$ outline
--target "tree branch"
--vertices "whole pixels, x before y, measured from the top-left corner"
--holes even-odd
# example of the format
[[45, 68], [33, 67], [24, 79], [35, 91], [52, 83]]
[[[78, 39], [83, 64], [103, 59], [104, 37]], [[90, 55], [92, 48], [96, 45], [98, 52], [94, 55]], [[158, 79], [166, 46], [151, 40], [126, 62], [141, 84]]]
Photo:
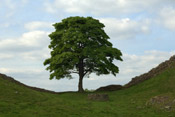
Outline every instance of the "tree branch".
[[85, 70], [84, 77], [88, 72], [92, 72], [91, 71], [90, 67], [88, 70]]

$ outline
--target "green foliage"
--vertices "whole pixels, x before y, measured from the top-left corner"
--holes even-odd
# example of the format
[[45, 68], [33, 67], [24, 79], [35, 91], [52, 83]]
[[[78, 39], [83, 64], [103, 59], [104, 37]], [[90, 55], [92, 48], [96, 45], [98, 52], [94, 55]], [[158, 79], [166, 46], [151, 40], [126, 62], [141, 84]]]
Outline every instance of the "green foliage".
[[108, 74], [112, 73], [114, 76], [119, 71], [117, 65], [113, 64], [113, 60], [123, 60], [121, 59], [122, 53], [117, 49], [112, 47], [112, 44], [108, 41], [109, 37], [105, 32], [103, 28], [106, 27], [101, 23], [97, 20], [90, 17], [85, 18], [83, 17], [68, 17], [70, 18], [63, 19], [62, 22], [54, 24], [53, 26], [55, 27], [55, 32], [52, 32], [49, 36], [51, 40], [49, 47], [52, 51], [51, 52], [51, 56], [50, 58], [45, 60], [44, 65], [48, 65], [47, 70], [51, 71], [50, 78], [50, 79], [57, 78], [55, 79], [66, 78], [71, 78], [71, 73], [76, 73], [80, 75], [82, 77], [87, 76], [91, 73], [93, 72], [97, 74], [98, 75], [104, 74]]

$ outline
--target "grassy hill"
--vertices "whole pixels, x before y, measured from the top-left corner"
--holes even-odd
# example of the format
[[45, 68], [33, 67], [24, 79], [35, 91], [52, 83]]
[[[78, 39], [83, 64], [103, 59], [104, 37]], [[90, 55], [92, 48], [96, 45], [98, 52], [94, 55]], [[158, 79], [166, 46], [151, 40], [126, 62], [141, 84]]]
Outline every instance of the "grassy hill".
[[138, 83], [122, 90], [110, 92], [99, 92], [104, 93], [109, 95], [109, 101], [102, 102], [98, 101], [91, 101], [86, 98], [89, 93], [65, 93], [61, 94], [47, 91], [34, 88], [28, 87], [7, 77], [3, 75], [0, 75], [0, 117], [45, 117], [90, 117], [175, 117], [175, 62], [171, 62], [171, 63], [168, 67], [164, 67], [163, 70], [152, 77], [145, 80]]

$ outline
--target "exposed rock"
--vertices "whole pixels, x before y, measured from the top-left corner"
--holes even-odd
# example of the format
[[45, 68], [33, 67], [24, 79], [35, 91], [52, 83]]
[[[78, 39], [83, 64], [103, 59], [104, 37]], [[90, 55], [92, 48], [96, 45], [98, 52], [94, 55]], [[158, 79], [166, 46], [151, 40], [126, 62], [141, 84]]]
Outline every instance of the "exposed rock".
[[166, 110], [170, 110], [171, 108], [171, 106], [166, 106], [164, 107]]
[[175, 103], [175, 98], [173, 101], [174, 105]]
[[159, 74], [166, 69], [174, 65], [175, 65], [175, 55], [173, 56], [168, 60], [160, 64], [156, 67], [151, 70], [147, 73], [143, 74], [139, 76], [137, 76], [133, 78], [132, 79], [129, 83], [124, 86], [125, 87], [127, 88], [138, 84], [155, 76]]
[[160, 109], [167, 111], [171, 111], [175, 110], [175, 103], [173, 103], [174, 101], [171, 97], [167, 96], [156, 96], [152, 98], [148, 101], [147, 100], [146, 106], [152, 106], [157, 108]]
[[98, 91], [114, 91], [122, 89], [123, 86], [119, 85], [110, 85], [102, 87], [101, 87], [95, 90]]
[[164, 104], [168, 102], [169, 101], [169, 97], [167, 96], [156, 96], [152, 98], [147, 102], [146, 106], [147, 105], [151, 105]]
[[109, 96], [106, 94], [88, 94], [88, 100], [99, 101], [108, 101], [109, 100]]

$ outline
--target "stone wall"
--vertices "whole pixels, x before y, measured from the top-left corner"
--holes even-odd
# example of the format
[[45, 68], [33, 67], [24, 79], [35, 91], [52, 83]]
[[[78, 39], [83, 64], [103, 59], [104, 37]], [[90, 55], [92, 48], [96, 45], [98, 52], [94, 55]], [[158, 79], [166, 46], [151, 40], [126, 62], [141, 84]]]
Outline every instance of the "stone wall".
[[168, 60], [160, 64], [156, 67], [152, 69], [147, 73], [143, 74], [139, 76], [137, 76], [133, 78], [132, 79], [129, 83], [128, 83], [123, 87], [127, 88], [140, 83], [153, 77], [159, 74], [163, 71], [170, 67], [172, 67], [172, 65], [175, 65], [175, 55], [173, 56]]
[[101, 87], [95, 90], [98, 91], [114, 91], [121, 90], [123, 87], [120, 85], [109, 85], [107, 86]]

